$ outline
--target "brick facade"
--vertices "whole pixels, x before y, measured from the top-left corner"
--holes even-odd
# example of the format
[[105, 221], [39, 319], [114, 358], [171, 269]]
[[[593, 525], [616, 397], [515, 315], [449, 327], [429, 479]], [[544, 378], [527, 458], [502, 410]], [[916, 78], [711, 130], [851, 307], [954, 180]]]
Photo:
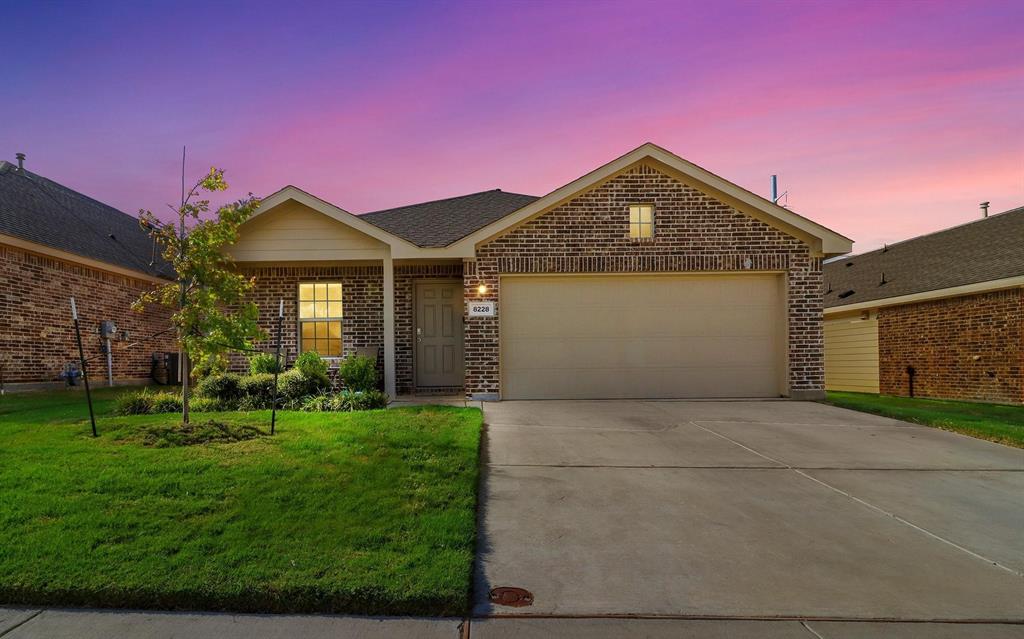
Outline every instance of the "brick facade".
[[905, 368], [912, 365], [915, 369], [914, 384], [915, 396], [1014, 403], [1024, 402], [1024, 388], [1021, 375], [1024, 364], [1024, 296], [1020, 289], [1009, 290], [884, 308], [879, 309], [879, 380], [881, 394], [903, 396], [909, 395], [909, 377]]
[[177, 350], [173, 333], [146, 341], [129, 349], [126, 345], [170, 327], [169, 314], [160, 306], [152, 306], [143, 313], [134, 313], [129, 306], [140, 294], [154, 286], [151, 282], [101, 270], [7, 246], [0, 246], [0, 363], [3, 367], [4, 382], [8, 384], [58, 382], [65, 363], [78, 361], [78, 354], [70, 311], [69, 297], [75, 297], [79, 313], [84, 348], [92, 381], [98, 385], [106, 380], [106, 358], [101, 353], [101, 342], [98, 332], [100, 320], [113, 320], [120, 331], [128, 331], [128, 341], [115, 341], [113, 345], [113, 375], [116, 381], [133, 381], [149, 379], [152, 352]]
[[[499, 276], [504, 273], [598, 273], [695, 272], [745, 270], [778, 270], [787, 272], [788, 306], [789, 392], [800, 395], [824, 392], [821, 258], [813, 257], [807, 244], [706, 195], [645, 163], [633, 168], [537, 218], [478, 247], [476, 261], [465, 265], [464, 282], [466, 299], [478, 298], [477, 287], [483, 283], [490, 289], [486, 298], [499, 300], [497, 314], [501, 313]], [[499, 346], [497, 317], [466, 317], [465, 334], [466, 395], [496, 395], [499, 391]], [[647, 202], [655, 205], [655, 238], [640, 243], [628, 237], [628, 205]]]
[[[286, 362], [292, 362], [298, 356], [298, 283], [313, 281], [338, 281], [342, 282], [343, 310], [343, 355], [356, 353], [356, 348], [380, 348], [379, 367], [383, 366], [383, 281], [382, 266], [338, 266], [249, 267], [241, 269], [244, 274], [257, 278], [253, 299], [260, 310], [260, 324], [271, 338], [269, 344], [274, 343], [278, 300], [285, 300], [282, 347]], [[416, 264], [395, 266], [395, 310], [396, 388], [399, 393], [414, 392], [414, 282], [420, 279], [462, 279], [462, 264]], [[234, 369], [245, 370], [245, 360], [241, 357], [234, 357]]]

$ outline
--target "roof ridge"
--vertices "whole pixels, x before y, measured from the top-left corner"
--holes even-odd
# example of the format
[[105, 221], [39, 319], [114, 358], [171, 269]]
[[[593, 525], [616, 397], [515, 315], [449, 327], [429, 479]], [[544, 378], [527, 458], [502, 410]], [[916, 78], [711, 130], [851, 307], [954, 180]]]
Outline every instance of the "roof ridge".
[[896, 246], [953, 231], [965, 227], [999, 218], [1008, 214], [1020, 212], [1024, 212], [1024, 205], [980, 218], [955, 225], [891, 243], [883, 245], [883, 247], [862, 253], [837, 256], [826, 261], [826, 263], [831, 263], [854, 258], [861, 258], [872, 255], [876, 253], [883, 253]]
[[526, 197], [537, 197], [535, 196], [505, 191], [499, 188], [495, 188], [477, 192], [456, 196], [442, 198], [392, 207], [373, 211], [364, 212], [359, 214], [360, 217], [368, 215], [387, 212], [424, 205], [457, 200], [487, 193], [499, 192], [511, 195], [516, 195]]

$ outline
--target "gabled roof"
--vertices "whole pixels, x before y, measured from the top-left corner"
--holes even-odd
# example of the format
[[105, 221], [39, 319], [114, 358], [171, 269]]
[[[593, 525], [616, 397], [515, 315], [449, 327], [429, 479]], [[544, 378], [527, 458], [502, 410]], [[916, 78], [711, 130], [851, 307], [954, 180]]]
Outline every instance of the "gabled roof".
[[399, 236], [421, 247], [445, 247], [479, 229], [535, 201], [539, 197], [505, 192], [495, 189], [487, 191], [362, 214], [359, 217], [389, 232]]
[[295, 201], [336, 220], [386, 244], [391, 245], [397, 242], [403, 242], [402, 238], [384, 230], [341, 208], [292, 185], [288, 185], [269, 196], [262, 199], [256, 211], [242, 226], [264, 214], [281, 204], [290, 200]]
[[1024, 276], [1024, 206], [954, 227], [907, 240], [870, 252], [829, 261], [824, 265], [824, 278], [826, 287], [825, 304], [826, 308], [847, 306], [867, 302], [1015, 277]]
[[456, 244], [477, 244], [488, 240], [565, 202], [583, 192], [596, 186], [641, 162], [648, 162], [685, 182], [691, 183], [701, 190], [745, 213], [776, 227], [809, 243], [815, 251], [826, 256], [847, 253], [852, 249], [852, 240], [734, 184], [652, 143], [648, 142], [512, 213], [472, 233]]
[[158, 277], [173, 277], [169, 266], [162, 260], [158, 247], [154, 262], [153, 240], [140, 226], [138, 219], [35, 173], [20, 169], [8, 162], [0, 160], [0, 234], [6, 235], [114, 266]]

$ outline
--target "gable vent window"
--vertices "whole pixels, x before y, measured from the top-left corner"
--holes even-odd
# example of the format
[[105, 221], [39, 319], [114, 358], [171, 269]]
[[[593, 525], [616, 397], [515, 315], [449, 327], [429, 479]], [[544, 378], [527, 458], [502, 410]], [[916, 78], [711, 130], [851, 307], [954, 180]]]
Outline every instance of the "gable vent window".
[[631, 205], [629, 208], [629, 236], [631, 240], [642, 240], [654, 238], [654, 205], [640, 204], [638, 205]]
[[299, 284], [300, 352], [315, 351], [322, 357], [342, 357], [342, 286], [340, 282], [313, 282]]

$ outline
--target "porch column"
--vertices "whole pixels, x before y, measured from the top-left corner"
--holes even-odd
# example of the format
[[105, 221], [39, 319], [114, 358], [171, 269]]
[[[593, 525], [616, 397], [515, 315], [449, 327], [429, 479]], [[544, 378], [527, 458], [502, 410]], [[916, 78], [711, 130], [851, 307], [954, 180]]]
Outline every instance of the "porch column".
[[384, 304], [383, 313], [384, 371], [385, 391], [393, 400], [396, 396], [395, 343], [395, 321], [394, 314], [395, 304], [394, 281], [394, 269], [390, 246], [386, 246], [383, 261], [383, 296]]

